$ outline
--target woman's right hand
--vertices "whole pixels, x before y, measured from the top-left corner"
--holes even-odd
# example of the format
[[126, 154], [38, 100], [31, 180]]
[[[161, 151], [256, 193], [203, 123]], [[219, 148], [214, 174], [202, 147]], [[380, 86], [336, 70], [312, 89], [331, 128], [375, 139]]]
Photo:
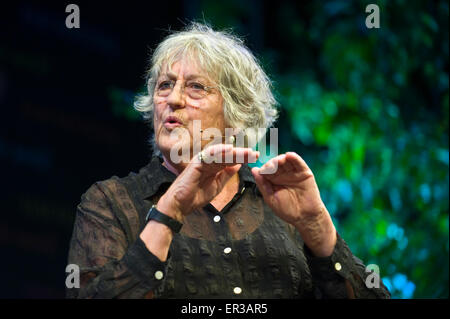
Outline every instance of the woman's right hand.
[[[255, 162], [259, 156], [259, 152], [254, 151], [250, 148], [238, 148], [228, 144], [218, 144], [207, 147], [203, 151], [203, 155], [209, 159], [200, 160], [200, 153], [194, 156], [189, 163], [168, 189], [158, 202], [156, 208], [163, 213], [183, 223], [184, 217], [196, 209], [204, 206], [217, 196], [231, 177], [239, 171], [242, 163]], [[214, 159], [221, 159], [221, 163], [211, 162], [211, 157]]]

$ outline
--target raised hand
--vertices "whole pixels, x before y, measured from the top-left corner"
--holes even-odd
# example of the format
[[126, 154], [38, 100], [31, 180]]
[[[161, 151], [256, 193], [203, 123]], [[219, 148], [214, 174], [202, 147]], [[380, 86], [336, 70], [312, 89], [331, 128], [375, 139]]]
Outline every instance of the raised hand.
[[[243, 159], [243, 162], [256, 161], [260, 152], [256, 152], [249, 148], [237, 148], [227, 144], [217, 144], [206, 148], [202, 153], [207, 159], [200, 160], [199, 154], [193, 157], [191, 161], [173, 183], [157, 204], [157, 209], [182, 222], [184, 217], [197, 208], [204, 206], [220, 193], [224, 186], [233, 175], [237, 173], [241, 166], [237, 159]], [[214, 161], [210, 162], [211, 157], [217, 159], [221, 158], [221, 164]]]
[[336, 232], [328, 212], [320, 197], [319, 190], [312, 172], [304, 160], [297, 154], [293, 152], [289, 152], [278, 156], [270, 160], [260, 168], [253, 168], [252, 173], [265, 201], [272, 209], [277, 216], [296, 227], [305, 242], [312, 251], [319, 256], [327, 256], [332, 253], [336, 240]]

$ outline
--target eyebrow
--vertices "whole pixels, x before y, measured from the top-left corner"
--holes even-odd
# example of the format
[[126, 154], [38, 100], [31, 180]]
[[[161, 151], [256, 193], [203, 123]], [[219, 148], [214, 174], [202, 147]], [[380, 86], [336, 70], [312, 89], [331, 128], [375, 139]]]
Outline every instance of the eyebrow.
[[[187, 80], [198, 79], [202, 79], [206, 81], [208, 81], [210, 80], [206, 77], [202, 75], [196, 74], [190, 74], [185, 77], [186, 82]], [[178, 75], [172, 72], [168, 72], [164, 74], [159, 75], [161, 76], [159, 77], [165, 76], [171, 79], [176, 79]]]

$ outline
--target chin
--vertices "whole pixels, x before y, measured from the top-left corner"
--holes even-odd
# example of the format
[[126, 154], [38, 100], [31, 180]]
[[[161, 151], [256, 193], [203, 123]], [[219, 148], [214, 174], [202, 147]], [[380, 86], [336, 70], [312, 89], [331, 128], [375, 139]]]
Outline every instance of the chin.
[[[181, 164], [185, 163], [185, 164], [189, 163], [193, 155], [192, 152], [192, 148], [190, 144], [185, 144], [183, 145], [179, 143], [171, 141], [171, 143], [165, 141], [161, 141], [161, 143], [157, 143], [158, 147], [160, 151], [166, 159], [169, 160], [175, 164]], [[174, 158], [171, 158], [171, 152], [174, 152]]]

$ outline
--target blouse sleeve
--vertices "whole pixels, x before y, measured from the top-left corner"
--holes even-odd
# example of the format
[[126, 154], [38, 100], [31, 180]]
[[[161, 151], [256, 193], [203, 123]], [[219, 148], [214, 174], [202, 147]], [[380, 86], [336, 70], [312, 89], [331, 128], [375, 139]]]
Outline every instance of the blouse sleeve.
[[66, 297], [71, 298], [149, 298], [153, 297], [153, 293], [164, 281], [170, 255], [166, 262], [161, 261], [149, 251], [139, 237], [131, 244], [127, 238], [123, 228], [113, 209], [112, 199], [108, 198], [102, 190], [99, 183], [95, 183], [83, 196], [77, 208], [75, 222], [69, 250], [68, 263], [78, 265], [80, 272], [80, 288], [66, 288]]
[[[390, 293], [383, 284], [381, 279], [378, 274], [370, 272], [366, 272], [366, 268], [362, 261], [353, 255], [345, 241], [337, 233], [337, 243], [331, 256], [325, 257], [318, 257], [314, 256], [308, 247], [304, 244], [304, 250], [307, 262], [309, 266], [314, 287], [314, 293], [316, 298], [376, 298], [385, 299], [390, 298]], [[368, 278], [369, 274], [373, 278]]]

